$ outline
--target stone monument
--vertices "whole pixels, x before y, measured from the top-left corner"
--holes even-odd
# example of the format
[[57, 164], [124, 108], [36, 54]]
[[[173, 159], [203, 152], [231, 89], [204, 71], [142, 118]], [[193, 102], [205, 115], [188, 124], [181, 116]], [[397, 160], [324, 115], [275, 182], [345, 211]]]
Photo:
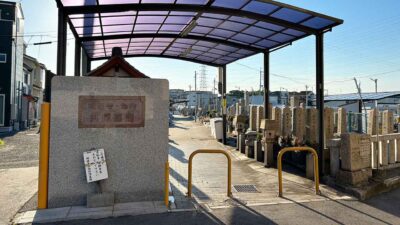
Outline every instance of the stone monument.
[[[139, 79], [126, 76], [121, 79], [120, 75], [131, 74], [129, 65], [121, 59], [113, 57], [110, 61], [120, 61], [118, 71], [113, 67], [103, 73], [115, 77], [75, 77], [55, 76], [52, 81], [52, 90], [49, 164], [48, 203], [49, 208], [89, 204], [89, 196], [99, 193], [111, 193], [115, 203], [146, 201], [163, 201], [164, 191], [164, 172], [165, 164], [168, 160], [168, 131], [169, 85], [167, 80], [151, 79]], [[104, 149], [105, 159], [108, 170], [108, 178], [97, 183], [87, 183], [83, 153], [93, 149]], [[94, 71], [104, 70], [104, 66]]]

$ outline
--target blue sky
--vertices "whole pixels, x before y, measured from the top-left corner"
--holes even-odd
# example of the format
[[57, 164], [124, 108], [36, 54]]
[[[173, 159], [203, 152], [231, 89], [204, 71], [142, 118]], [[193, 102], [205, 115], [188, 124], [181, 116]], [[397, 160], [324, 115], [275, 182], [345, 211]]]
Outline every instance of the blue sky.
[[[378, 91], [400, 91], [400, 15], [398, 11], [400, 4], [400, 0], [282, 0], [282, 2], [343, 19], [345, 23], [325, 35], [325, 87], [329, 94], [355, 92], [356, 90], [352, 77], [360, 77], [361, 87], [364, 92], [374, 91], [374, 83], [368, 78], [378, 78]], [[315, 85], [315, 38], [311, 36], [281, 50], [271, 53], [271, 90], [278, 90], [282, 88], [299, 91], [305, 89], [305, 84], [314, 89]], [[57, 8], [54, 0], [21, 0], [25, 16], [25, 41], [30, 44], [27, 50], [28, 54], [39, 59], [43, 63], [52, 71], [56, 71], [56, 43], [49, 45], [35, 46], [31, 43], [43, 41], [56, 41], [57, 21]], [[129, 62], [141, 71], [153, 78], [164, 78], [169, 79], [171, 88], [189, 89], [189, 85], [194, 86], [194, 71], [199, 71], [201, 65], [177, 60], [154, 58], [130, 58]], [[228, 65], [227, 78], [227, 89], [255, 90], [259, 88], [259, 71], [262, 67], [262, 55], [256, 55]], [[67, 75], [73, 75], [74, 45], [73, 35], [69, 34], [67, 68]], [[211, 90], [217, 71], [214, 67], [207, 67], [208, 81], [209, 90]], [[101, 61], [92, 65], [97, 66]]]

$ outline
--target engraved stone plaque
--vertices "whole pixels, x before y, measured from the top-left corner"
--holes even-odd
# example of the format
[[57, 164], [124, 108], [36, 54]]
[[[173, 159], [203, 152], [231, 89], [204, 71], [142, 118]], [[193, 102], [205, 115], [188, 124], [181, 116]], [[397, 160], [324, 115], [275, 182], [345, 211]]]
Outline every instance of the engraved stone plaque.
[[78, 128], [127, 128], [144, 127], [145, 119], [145, 96], [79, 96], [79, 121]]

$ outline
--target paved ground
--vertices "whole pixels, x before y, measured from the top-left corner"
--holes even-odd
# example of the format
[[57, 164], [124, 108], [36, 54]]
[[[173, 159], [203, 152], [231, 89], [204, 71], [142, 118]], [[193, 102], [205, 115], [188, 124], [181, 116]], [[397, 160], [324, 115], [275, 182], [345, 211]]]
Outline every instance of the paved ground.
[[193, 190], [196, 204], [191, 204], [184, 195], [187, 190], [187, 163], [190, 153], [199, 148], [215, 148], [220, 149], [225, 148], [211, 138], [208, 128], [192, 122], [184, 118], [177, 118], [175, 126], [170, 129], [170, 148], [171, 186], [176, 199], [177, 210], [190, 210], [179, 212], [132, 216], [93, 220], [82, 220], [51, 224], [186, 224], [323, 224], [400, 224], [400, 190], [384, 194], [365, 202], [358, 201], [325, 186], [321, 187], [323, 196], [316, 196], [313, 191], [313, 182], [284, 172], [284, 192], [285, 198], [276, 198], [277, 184], [276, 169], [265, 169], [261, 164], [250, 160], [233, 150], [227, 149], [232, 155], [233, 161], [233, 184], [254, 184], [258, 189], [259, 193], [240, 193], [234, 192], [234, 198], [230, 199], [226, 197], [226, 160], [223, 156], [211, 155], [198, 155], [194, 161], [193, 180]]
[[6, 144], [0, 147], [0, 169], [20, 168], [38, 166], [38, 159], [39, 139], [38, 128], [37, 128], [26, 131], [23, 131], [12, 135], [6, 136], [3, 133], [0, 137]]
[[8, 224], [10, 220], [14, 215], [37, 191], [37, 179], [38, 171], [37, 167], [38, 163], [38, 150], [39, 136], [37, 133], [37, 129], [32, 129], [32, 130], [20, 132], [15, 134], [6, 136], [2, 135], [1, 139], [5, 141], [5, 145], [0, 146], [0, 213], [0, 224]]

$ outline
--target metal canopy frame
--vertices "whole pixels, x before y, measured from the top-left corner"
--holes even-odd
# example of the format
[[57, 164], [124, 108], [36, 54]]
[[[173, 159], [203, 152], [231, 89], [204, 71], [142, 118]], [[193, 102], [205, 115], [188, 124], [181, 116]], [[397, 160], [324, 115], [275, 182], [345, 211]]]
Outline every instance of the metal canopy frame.
[[[90, 71], [92, 60], [101, 60], [110, 58], [110, 50], [106, 48], [106, 42], [117, 40], [127, 40], [118, 44], [125, 44], [126, 48], [125, 57], [157, 57], [177, 59], [218, 67], [222, 86], [222, 98], [223, 125], [224, 133], [222, 142], [226, 145], [226, 65], [235, 61], [260, 53], [264, 54], [264, 107], [265, 119], [269, 116], [268, 107], [269, 101], [270, 53], [292, 44], [295, 41], [314, 34], [316, 38], [316, 89], [319, 129], [319, 164], [322, 165], [324, 142], [324, 123], [323, 119], [324, 105], [324, 70], [323, 43], [324, 33], [343, 23], [343, 20], [271, 0], [242, 0], [238, 1], [212, 0], [197, 1], [191, 0], [171, 0], [169, 4], [159, 0], [137, 0], [139, 3], [100, 4], [103, 0], [89, 1], [88, 5], [72, 5], [63, 6], [63, 1], [71, 4], [72, 0], [60, 0], [56, 0], [59, 9], [58, 24], [57, 75], [66, 75], [66, 58], [67, 26], [69, 26], [76, 40], [75, 55], [75, 76], [81, 76], [80, 71]], [[141, 15], [166, 17], [159, 24], [158, 29], [151, 32], [136, 32], [137, 18]], [[161, 32], [161, 27], [166, 25], [167, 17], [180, 13], [192, 13], [190, 21], [186, 23], [169, 23], [168, 25], [185, 27], [177, 32]], [[104, 26], [103, 19], [122, 12], [130, 12], [134, 13], [132, 24], [120, 23]], [[192, 51], [192, 47], [205, 47], [198, 43], [210, 43], [215, 44], [211, 49], [220, 45], [226, 47], [220, 53], [204, 51], [205, 56], [201, 55], [191, 58], [186, 56]], [[143, 53], [131, 54], [130, 49], [133, 44], [132, 40], [139, 40], [143, 38], [152, 38]], [[192, 34], [191, 31], [198, 26], [198, 19], [212, 19], [221, 21], [216, 24], [203, 24], [199, 27], [212, 29], [207, 32], [199, 34]], [[158, 53], [148, 53], [149, 48], [156, 39], [171, 39], [163, 50]], [[175, 54], [166, 54], [176, 43], [181, 44], [183, 40], [188, 40], [191, 46], [179, 55], [180, 50], [170, 51]], [[106, 32], [105, 27], [132, 25], [132, 30], [128, 32], [122, 30], [114, 32]], [[243, 25], [241, 29], [234, 29], [229, 26], [221, 26], [226, 22]], [[249, 38], [259, 38], [252, 42], [244, 38], [236, 40], [232, 38], [239, 34]], [[211, 31], [217, 31], [234, 34], [226, 36], [211, 35]], [[84, 19], [82, 26], [75, 26], [74, 20]], [[262, 13], [261, 7], [269, 6], [271, 10], [266, 13]], [[257, 34], [256, 29], [269, 33], [262, 37]], [[85, 25], [85, 19], [92, 19], [91, 27]], [[250, 10], [246, 9], [250, 4], [261, 5]], [[104, 56], [96, 55], [95, 51], [104, 52]], [[154, 23], [150, 22], [139, 24], [149, 26]], [[232, 7], [239, 2], [242, 2], [240, 7]], [[206, 58], [211, 56], [215, 57], [212, 62]], [[254, 28], [253, 33], [245, 31], [250, 28]], [[179, 2], [191, 2], [192, 4], [176, 3]], [[292, 17], [297, 17], [296, 21], [291, 21]], [[94, 19], [98, 19], [98, 24], [94, 24]], [[79, 33], [76, 29], [81, 29], [83, 33]], [[97, 48], [97, 42], [103, 47]], [[89, 35], [84, 34], [89, 28]], [[263, 41], [270, 44], [259, 44]], [[154, 3], [142, 3], [142, 1], [152, 2]], [[273, 29], [279, 26], [283, 29]], [[225, 49], [239, 49], [234, 51]], [[123, 14], [115, 17], [123, 17]], [[258, 23], [267, 24], [263, 26]]]

